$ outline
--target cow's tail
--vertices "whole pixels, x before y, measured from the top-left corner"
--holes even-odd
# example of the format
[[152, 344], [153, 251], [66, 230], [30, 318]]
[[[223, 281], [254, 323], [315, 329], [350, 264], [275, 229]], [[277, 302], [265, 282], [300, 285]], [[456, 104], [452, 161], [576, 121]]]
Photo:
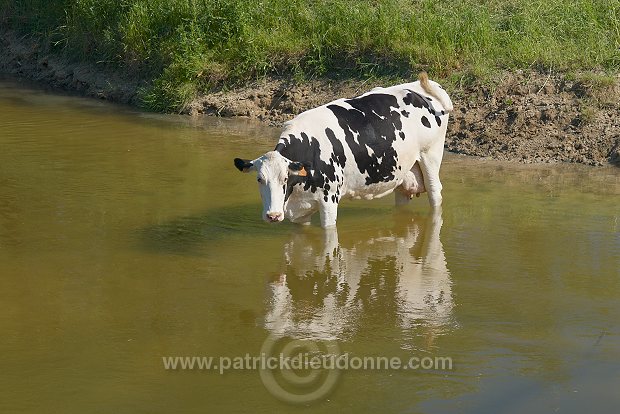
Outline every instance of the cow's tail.
[[417, 76], [421, 86], [425, 92], [433, 97], [439, 101], [443, 107], [445, 112], [449, 113], [453, 111], [453, 105], [451, 100], [446, 91], [437, 83], [429, 80], [427, 72], [422, 72]]

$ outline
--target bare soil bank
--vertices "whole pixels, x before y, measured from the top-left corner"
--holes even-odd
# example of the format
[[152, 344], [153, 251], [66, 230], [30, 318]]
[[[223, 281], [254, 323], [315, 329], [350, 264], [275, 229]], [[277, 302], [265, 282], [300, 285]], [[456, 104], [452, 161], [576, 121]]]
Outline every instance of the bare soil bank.
[[[503, 160], [515, 160], [528, 163], [537, 162], [574, 162], [595, 165], [610, 163], [620, 165], [620, 76], [616, 77], [615, 82], [600, 82], [586, 76], [569, 76], [558, 73], [545, 74], [534, 71], [517, 71], [504, 74], [493, 87], [474, 85], [463, 86], [455, 90], [448, 89], [455, 105], [455, 111], [451, 120], [446, 141], [446, 149], [454, 152]], [[352, 97], [381, 85], [377, 82], [312, 80], [299, 84], [289, 79], [267, 79], [233, 90], [223, 90], [199, 97], [182, 112], [195, 116], [203, 114], [231, 117], [243, 117], [255, 119], [277, 126], [301, 112], [340, 97]], [[141, 81], [128, 75], [107, 69], [101, 65], [70, 63], [47, 53], [37, 43], [9, 32], [0, 35], [0, 72], [14, 74], [41, 82], [49, 86], [115, 102], [138, 105], [137, 90], [142, 85]]]

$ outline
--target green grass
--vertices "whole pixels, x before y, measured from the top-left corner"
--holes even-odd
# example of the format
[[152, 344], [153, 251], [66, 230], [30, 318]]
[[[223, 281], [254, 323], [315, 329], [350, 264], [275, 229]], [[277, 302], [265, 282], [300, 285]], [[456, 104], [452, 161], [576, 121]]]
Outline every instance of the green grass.
[[55, 50], [73, 59], [109, 63], [152, 82], [141, 94], [142, 102], [150, 109], [162, 111], [177, 110], [198, 93], [217, 86], [230, 86], [268, 75], [288, 75], [302, 79], [316, 77], [393, 77], [410, 78], [420, 70], [427, 70], [436, 78], [456, 78], [466, 83], [501, 69], [540, 67], [561, 71], [600, 70], [616, 73], [620, 68], [620, 0], [455, 0], [449, 1], [425, 0], [49, 0], [0, 0], [0, 21], [3, 26], [42, 38]]

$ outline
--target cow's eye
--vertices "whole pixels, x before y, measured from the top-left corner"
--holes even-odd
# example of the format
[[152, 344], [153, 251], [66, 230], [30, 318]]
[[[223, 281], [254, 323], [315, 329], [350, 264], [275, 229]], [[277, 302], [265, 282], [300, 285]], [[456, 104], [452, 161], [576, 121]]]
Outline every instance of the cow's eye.
[[257, 181], [258, 183], [262, 183], [264, 181], [259, 177], [257, 177]]

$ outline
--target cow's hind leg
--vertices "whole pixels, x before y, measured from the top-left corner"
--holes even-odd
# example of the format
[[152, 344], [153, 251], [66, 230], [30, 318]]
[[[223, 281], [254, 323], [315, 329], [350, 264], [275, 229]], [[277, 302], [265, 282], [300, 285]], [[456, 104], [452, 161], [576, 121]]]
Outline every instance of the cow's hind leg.
[[439, 172], [443, 154], [443, 146], [432, 148], [427, 152], [421, 154], [420, 164], [422, 169], [424, 181], [424, 185], [429, 195], [429, 202], [432, 207], [436, 207], [442, 205], [442, 194], [441, 196], [442, 185], [439, 176]]

